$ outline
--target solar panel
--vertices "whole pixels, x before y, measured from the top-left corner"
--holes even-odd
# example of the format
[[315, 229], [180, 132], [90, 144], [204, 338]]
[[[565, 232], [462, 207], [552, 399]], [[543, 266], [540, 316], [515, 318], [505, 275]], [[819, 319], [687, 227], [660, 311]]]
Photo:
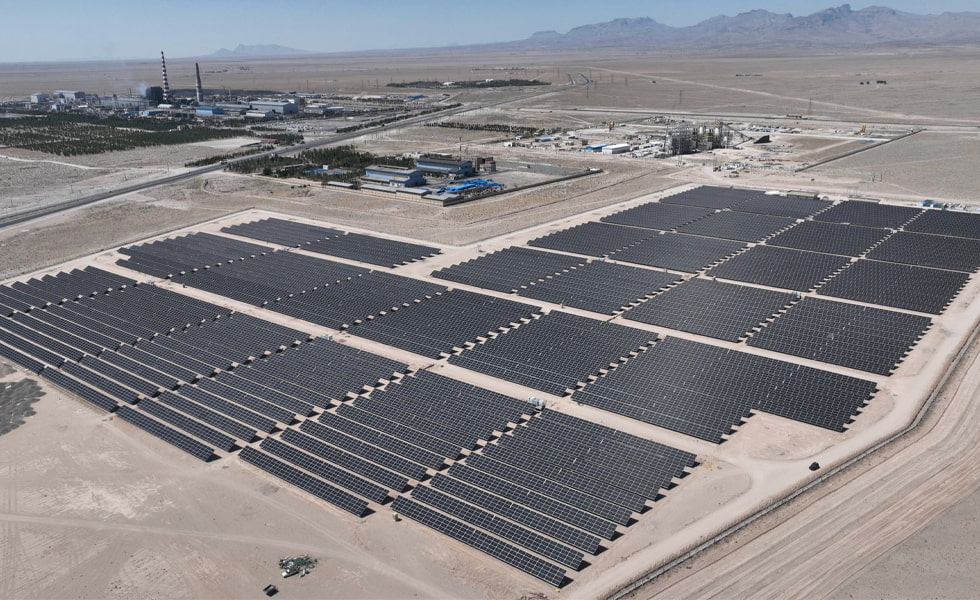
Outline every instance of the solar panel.
[[744, 243], [722, 239], [673, 233], [664, 234], [644, 240], [628, 248], [616, 252], [610, 257], [616, 260], [638, 264], [688, 272], [698, 272], [736, 253], [745, 247]]
[[705, 274], [709, 276], [764, 285], [791, 290], [809, 291], [848, 264], [851, 259], [847, 257], [768, 246], [756, 246], [712, 268]]
[[895, 229], [907, 223], [913, 218], [924, 211], [918, 208], [898, 206], [856, 201], [845, 201], [836, 205], [814, 217], [815, 220], [828, 222], [841, 223], [871, 227], [885, 227]]
[[663, 230], [673, 230], [677, 228], [696, 221], [713, 213], [713, 210], [658, 202], [651, 202], [601, 218], [602, 222], [638, 227]]
[[971, 273], [976, 272], [980, 265], [980, 239], [972, 239], [903, 232], [898, 232], [868, 253], [867, 258], [876, 260]]
[[350, 453], [327, 444], [294, 429], [288, 428], [282, 432], [281, 439], [301, 449], [359, 475], [376, 482], [395, 492], [402, 492], [408, 485], [407, 478], [366, 460], [368, 457], [362, 458]]
[[661, 202], [719, 209], [730, 208], [740, 203], [763, 195], [763, 192], [749, 189], [720, 187], [716, 186], [703, 186], [685, 191], [661, 199]]
[[403, 496], [398, 496], [392, 504], [393, 511], [451, 537], [540, 579], [556, 587], [561, 586], [565, 579], [565, 570], [512, 545], [497, 539], [472, 527], [433, 510]]
[[273, 438], [267, 438], [260, 443], [261, 449], [311, 473], [324, 480], [337, 485], [367, 499], [380, 504], [386, 502], [388, 495], [388, 490], [380, 485], [375, 484], [297, 449]]
[[132, 424], [160, 439], [180, 449], [205, 462], [209, 461], [213, 455], [213, 449], [198, 441], [154, 419], [123, 404], [116, 413], [119, 418]]
[[584, 224], [560, 231], [529, 241], [528, 246], [537, 247], [592, 256], [603, 256], [633, 245], [642, 240], [658, 235], [658, 232], [648, 229], [595, 222], [589, 222]]
[[485, 510], [472, 506], [430, 487], [418, 486], [412, 492], [412, 498], [478, 527], [503, 539], [513, 542], [549, 559], [576, 570], [580, 568], [583, 556], [581, 552], [563, 545], [523, 527], [500, 518]]
[[735, 211], [787, 217], [796, 218], [805, 218], [813, 215], [831, 206], [833, 202], [812, 198], [805, 198], [786, 196], [760, 195], [742, 201], [732, 207]]
[[40, 370], [38, 374], [59, 386], [71, 392], [97, 407], [109, 412], [115, 411], [119, 405], [115, 400], [89, 386], [69, 377], [58, 370], [47, 367]]
[[359, 517], [365, 516], [368, 506], [366, 501], [299, 470], [252, 447], [247, 446], [238, 454], [242, 460], [259, 468], [333, 505]]
[[817, 252], [850, 256], [859, 256], [886, 237], [891, 234], [891, 230], [814, 221], [806, 221], [787, 230], [768, 240], [767, 245], [793, 248]]
[[904, 227], [904, 231], [976, 239], [980, 239], [980, 215], [944, 210], [926, 210], [920, 216]]
[[723, 211], [711, 214], [703, 218], [678, 228], [680, 233], [713, 237], [750, 242], [757, 242], [769, 237], [795, 224], [795, 219], [776, 216], [762, 215], [729, 211]]
[[611, 314], [665, 288], [681, 279], [679, 275], [602, 261], [593, 261], [560, 274], [535, 282], [519, 291], [519, 295], [600, 313]]
[[312, 421], [308, 420], [300, 424], [299, 431], [327, 442], [332, 445], [417, 481], [423, 479], [428, 475], [426, 467], [375, 445], [363, 441], [355, 437]]
[[224, 451], [229, 452], [235, 447], [235, 439], [216, 430], [152, 400], [143, 398], [138, 405], [139, 409], [175, 426], [176, 428], [186, 432]]
[[696, 278], [687, 281], [625, 312], [623, 318], [736, 342], [765, 320], [771, 317], [795, 300], [794, 294]]
[[511, 292], [531, 282], [566, 271], [584, 262], [582, 258], [518, 247], [510, 247], [432, 272], [433, 277], [503, 292]]
[[749, 339], [748, 344], [752, 346], [884, 375], [890, 373], [931, 324], [931, 318], [870, 307], [807, 297]]
[[859, 260], [841, 272], [816, 290], [818, 294], [934, 314], [941, 314], [967, 282], [970, 276], [964, 273], [869, 260]]

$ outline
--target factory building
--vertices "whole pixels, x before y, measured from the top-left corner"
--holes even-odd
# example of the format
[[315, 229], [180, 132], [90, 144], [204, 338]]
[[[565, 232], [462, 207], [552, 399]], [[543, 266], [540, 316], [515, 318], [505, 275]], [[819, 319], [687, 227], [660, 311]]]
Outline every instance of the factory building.
[[83, 101], [86, 99], [86, 94], [82, 91], [69, 91], [62, 90], [58, 91], [54, 91], [54, 95], [63, 99], [70, 102]]
[[423, 157], [416, 160], [417, 168], [428, 174], [447, 176], [453, 178], [458, 178], [470, 176], [475, 172], [471, 161], [456, 160], [451, 158], [443, 158]]
[[203, 116], [208, 117], [220, 115], [224, 115], [225, 113], [224, 109], [218, 106], [200, 106], [196, 108], [195, 113], [198, 116]]
[[618, 144], [606, 145], [600, 149], [603, 154], [619, 154], [629, 152], [631, 149], [631, 145], [624, 143]]
[[265, 120], [269, 120], [274, 118], [276, 114], [272, 111], [249, 110], [245, 113], [244, 117], [248, 119]]
[[362, 180], [368, 183], [386, 185], [394, 187], [412, 187], [426, 184], [422, 170], [400, 167], [384, 165], [373, 165], [366, 167]]
[[159, 86], [151, 86], [146, 89], [144, 96], [149, 102], [151, 106], [155, 106], [164, 103], [164, 95], [163, 88]]
[[43, 93], [35, 93], [30, 95], [30, 102], [34, 104], [40, 104], [48, 102], [51, 98], [49, 94]]
[[249, 104], [252, 111], [265, 112], [272, 112], [279, 115], [298, 114], [298, 107], [295, 103], [283, 101], [254, 101]]

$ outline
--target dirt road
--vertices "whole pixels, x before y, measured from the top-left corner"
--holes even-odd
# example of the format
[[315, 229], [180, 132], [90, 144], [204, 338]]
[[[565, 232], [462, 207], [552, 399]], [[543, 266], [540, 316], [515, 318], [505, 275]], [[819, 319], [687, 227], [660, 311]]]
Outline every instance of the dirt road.
[[[975, 426], [980, 416], [980, 344], [975, 342], [920, 427], [902, 440], [842, 474], [837, 480], [786, 506], [761, 523], [757, 523], [635, 593], [634, 598], [825, 598], [844, 584], [881, 555], [910, 537], [946, 510], [980, 489], [980, 472], [974, 467], [980, 458], [980, 430]], [[946, 560], [938, 551], [931, 561]]]

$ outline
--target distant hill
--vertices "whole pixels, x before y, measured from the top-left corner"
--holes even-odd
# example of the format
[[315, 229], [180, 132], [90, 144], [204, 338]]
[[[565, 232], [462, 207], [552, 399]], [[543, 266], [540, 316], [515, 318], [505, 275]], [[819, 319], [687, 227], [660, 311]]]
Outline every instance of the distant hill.
[[609, 22], [580, 26], [562, 34], [551, 31], [536, 33], [525, 40], [500, 45], [509, 47], [570, 49], [577, 48], [692, 49], [696, 48], [835, 47], [850, 47], [872, 45], [918, 45], [962, 43], [980, 43], [980, 12], [945, 13], [938, 15], [919, 15], [881, 7], [870, 7], [855, 11], [847, 4], [806, 15], [797, 17], [788, 13], [778, 14], [763, 10], [755, 10], [733, 16], [717, 16], [690, 27], [672, 27], [648, 18], [617, 19]]
[[273, 56], [303, 54], [309, 54], [310, 52], [274, 44], [268, 44], [248, 45], [240, 44], [233, 50], [222, 48], [209, 55], [213, 57], [232, 57], [255, 56]]

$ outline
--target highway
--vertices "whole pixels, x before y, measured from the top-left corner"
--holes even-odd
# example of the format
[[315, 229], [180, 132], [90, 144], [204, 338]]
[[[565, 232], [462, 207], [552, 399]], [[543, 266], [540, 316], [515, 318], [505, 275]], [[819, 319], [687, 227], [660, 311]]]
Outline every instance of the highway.
[[228, 164], [278, 154], [287, 154], [317, 147], [332, 145], [374, 133], [411, 126], [438, 119], [508, 103], [520, 101], [557, 92], [568, 86], [561, 86], [558, 90], [547, 88], [513, 97], [509, 97], [498, 100], [465, 105], [447, 110], [411, 117], [396, 122], [335, 135], [318, 140], [276, 149], [231, 160], [224, 163], [197, 168], [186, 172], [69, 200], [0, 217], [0, 229], [22, 224], [36, 219], [116, 197], [194, 178], [224, 169]]

